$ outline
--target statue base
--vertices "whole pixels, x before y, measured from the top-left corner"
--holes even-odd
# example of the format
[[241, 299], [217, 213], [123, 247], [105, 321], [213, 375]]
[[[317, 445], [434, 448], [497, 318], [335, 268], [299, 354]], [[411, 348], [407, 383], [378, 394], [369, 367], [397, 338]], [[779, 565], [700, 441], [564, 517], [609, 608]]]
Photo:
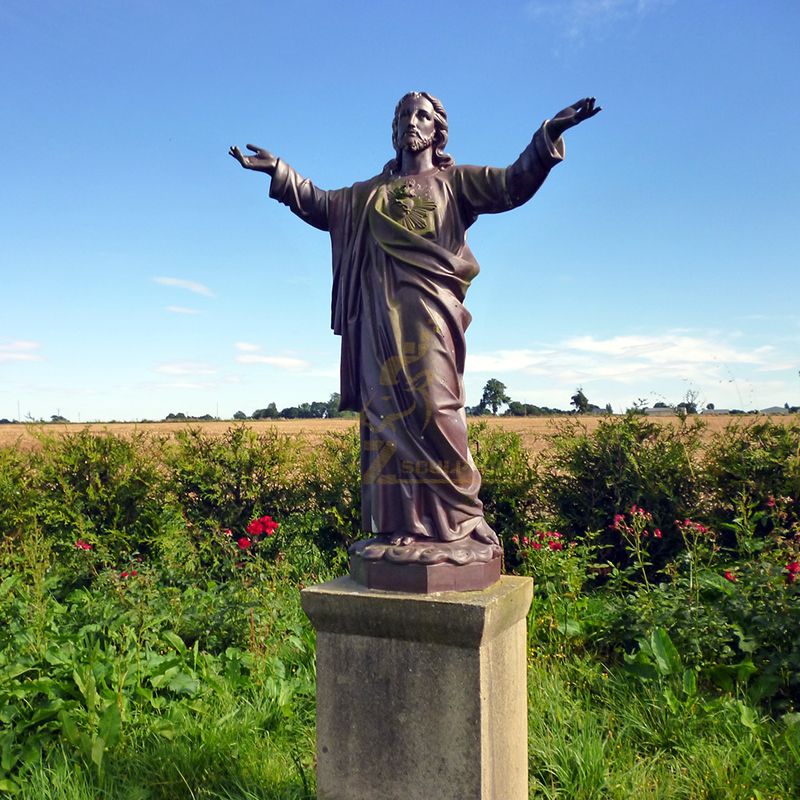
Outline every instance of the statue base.
[[448, 591], [476, 591], [486, 589], [500, 579], [503, 550], [499, 545], [481, 541], [471, 537], [453, 542], [442, 542], [424, 538], [382, 535], [355, 543], [350, 549], [350, 575], [353, 580], [368, 588], [411, 593], [426, 594]]
[[532, 579], [505, 575], [490, 588], [480, 592], [427, 595], [380, 592], [365, 588], [346, 577], [301, 591], [302, 604], [317, 633], [317, 780], [319, 800], [528, 800], [526, 615], [532, 599]]

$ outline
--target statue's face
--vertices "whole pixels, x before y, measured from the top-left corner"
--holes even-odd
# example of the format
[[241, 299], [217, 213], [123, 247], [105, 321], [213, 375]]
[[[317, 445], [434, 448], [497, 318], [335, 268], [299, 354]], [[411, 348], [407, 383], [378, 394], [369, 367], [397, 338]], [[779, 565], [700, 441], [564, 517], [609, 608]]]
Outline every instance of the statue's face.
[[434, 109], [430, 101], [423, 97], [409, 97], [402, 103], [397, 113], [397, 136], [400, 147], [414, 152], [423, 150], [432, 144], [436, 130], [434, 115]]

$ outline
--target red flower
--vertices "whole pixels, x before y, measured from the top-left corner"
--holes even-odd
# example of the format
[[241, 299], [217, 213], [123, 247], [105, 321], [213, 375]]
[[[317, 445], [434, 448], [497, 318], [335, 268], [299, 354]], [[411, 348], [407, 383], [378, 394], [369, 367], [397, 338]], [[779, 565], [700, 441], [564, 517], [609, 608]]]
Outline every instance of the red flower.
[[78, 539], [75, 543], [75, 548], [87, 551], [93, 549], [92, 545], [84, 540]]
[[272, 536], [279, 526], [270, 516], [266, 515], [250, 522], [245, 530], [252, 535], [261, 535]]
[[123, 571], [122, 573], [121, 571], [120, 577], [124, 579], [129, 577], [129, 573], [127, 571]]
[[563, 550], [563, 543], [556, 540], [552, 540], [548, 542], [549, 548], [554, 551], [558, 551]]
[[538, 550], [542, 549], [541, 548], [541, 542], [535, 540], [532, 544], [533, 549]]
[[251, 547], [252, 543], [250, 539], [246, 537], [242, 537], [237, 540], [237, 544], [240, 549], [245, 550]]
[[229, 529], [222, 529], [221, 533], [222, 532], [225, 535], [229, 537], [232, 537], [232, 530], [228, 528]]
[[624, 515], [620, 514], [615, 514], [614, 521], [611, 527], [617, 529], [620, 524], [624, 522]]
[[731, 582], [736, 582], [737, 580], [736, 576], [730, 571], [725, 571], [724, 574], [725, 579]]
[[800, 570], [800, 562], [795, 561], [787, 564], [785, 568], [788, 574], [787, 577], [788, 583], [794, 583]]
[[653, 533], [654, 538], [659, 539], [663, 538], [662, 537], [662, 533], [660, 529], [656, 528]]
[[512, 541], [513, 543], [518, 545], [519, 543], [519, 537], [515, 535], [516, 536], [512, 536]]
[[767, 507], [772, 508], [776, 505], [776, 502], [774, 496], [769, 496], [769, 497], [766, 503]]

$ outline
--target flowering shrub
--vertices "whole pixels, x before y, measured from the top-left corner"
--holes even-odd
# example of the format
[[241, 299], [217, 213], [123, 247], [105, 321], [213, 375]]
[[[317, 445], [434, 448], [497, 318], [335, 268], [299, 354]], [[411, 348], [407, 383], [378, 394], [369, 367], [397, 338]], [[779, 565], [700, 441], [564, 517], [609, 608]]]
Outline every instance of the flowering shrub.
[[233, 530], [229, 528], [222, 529], [223, 539], [221, 543], [227, 566], [230, 567], [232, 559], [235, 569], [242, 569], [246, 562], [241, 561], [242, 557], [255, 558], [273, 558], [279, 553], [275, 535], [280, 525], [270, 515], [265, 515], [252, 520], [246, 525], [243, 533], [235, 534]]
[[[700, 671], [701, 677], [728, 691], [747, 686], [752, 700], [768, 702], [775, 712], [791, 710], [800, 702], [800, 643], [793, 631], [800, 629], [800, 587], [794, 583], [800, 571], [800, 537], [792, 530], [776, 528], [771, 539], [758, 539], [753, 518], [741, 514], [737, 542], [725, 549], [718, 534], [704, 523], [688, 518], [674, 521], [683, 546], [672, 561], [655, 574], [649, 571], [648, 548], [655, 537], [650, 514], [639, 507], [632, 507], [629, 513], [617, 515], [613, 523], [631, 553], [632, 566], [642, 582], [628, 580], [609, 584], [607, 614], [599, 626], [598, 637], [614, 649], [635, 650], [656, 630], [666, 631], [690, 668]], [[740, 552], [750, 553], [748, 558], [731, 561]]]
[[597, 551], [592, 534], [587, 534], [580, 543], [573, 541], [567, 543], [561, 532], [544, 527], [528, 535], [512, 536], [509, 541], [512, 555], [518, 565], [515, 570], [519, 574], [528, 575], [534, 578], [534, 594], [531, 614], [533, 619], [528, 631], [532, 646], [561, 649], [568, 643], [576, 644], [582, 641], [586, 633], [592, 626], [588, 609], [589, 597], [584, 591], [597, 567], [595, 560]]

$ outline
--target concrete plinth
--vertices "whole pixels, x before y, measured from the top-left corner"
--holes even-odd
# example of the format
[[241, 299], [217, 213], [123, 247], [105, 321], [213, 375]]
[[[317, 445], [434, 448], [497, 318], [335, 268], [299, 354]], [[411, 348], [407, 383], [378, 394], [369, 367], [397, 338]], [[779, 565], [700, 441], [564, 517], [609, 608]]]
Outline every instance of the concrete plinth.
[[507, 576], [483, 591], [425, 595], [371, 590], [346, 577], [302, 591], [302, 605], [317, 630], [317, 775], [319, 800], [527, 800], [527, 765], [526, 616], [533, 595], [531, 579]]

